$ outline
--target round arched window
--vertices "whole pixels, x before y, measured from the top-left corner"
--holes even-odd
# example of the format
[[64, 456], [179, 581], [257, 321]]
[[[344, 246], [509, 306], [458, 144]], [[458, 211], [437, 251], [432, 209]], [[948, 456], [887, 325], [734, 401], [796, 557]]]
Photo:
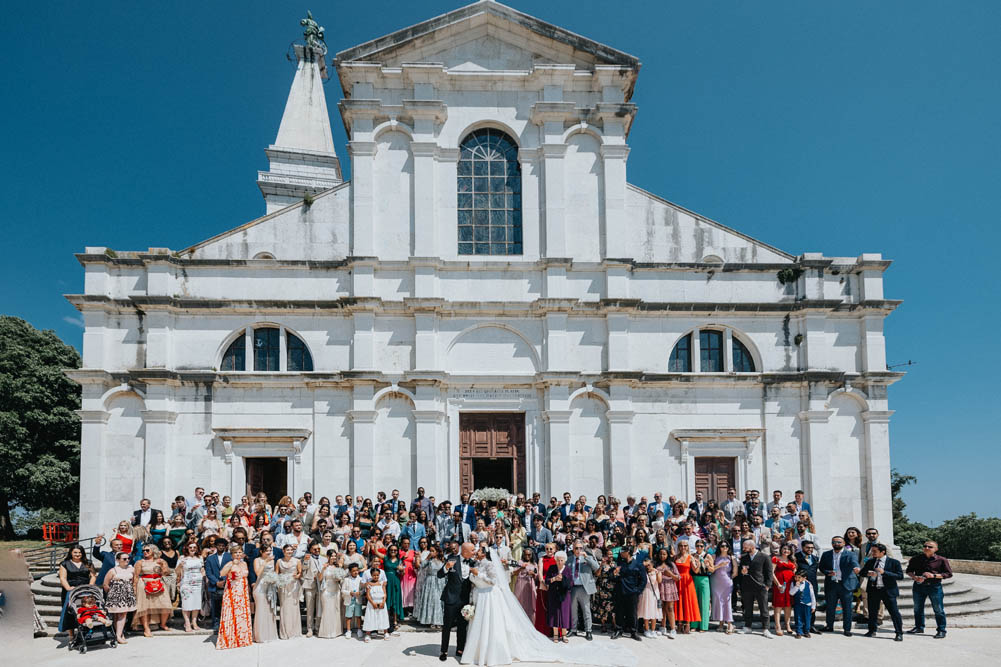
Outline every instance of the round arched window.
[[496, 129], [484, 128], [471, 133], [461, 142], [458, 166], [457, 197], [458, 219], [458, 255], [522, 255], [521, 196], [521, 167], [517, 157], [518, 146], [510, 136]]

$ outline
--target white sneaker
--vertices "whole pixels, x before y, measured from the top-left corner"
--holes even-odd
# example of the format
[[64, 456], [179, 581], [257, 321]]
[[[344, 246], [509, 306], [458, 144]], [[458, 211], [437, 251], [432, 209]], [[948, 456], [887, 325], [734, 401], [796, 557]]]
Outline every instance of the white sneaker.
[[358, 639], [362, 639], [363, 638], [363, 634], [361, 630], [359, 629], [357, 632], [356, 636]]
[[762, 633], [763, 637], [768, 638], [770, 639], [774, 637], [774, 635], [770, 633], [766, 628]]
[[671, 629], [667, 634], [668, 638], [673, 639], [675, 639], [677, 634], [675, 630]]
[[650, 638], [655, 638], [655, 634], [651, 631], [650, 632], [649, 630], [645, 632], [645, 637]]
[[742, 628], [741, 632], [746, 635], [751, 633], [751, 628], [747, 626], [746, 626]]

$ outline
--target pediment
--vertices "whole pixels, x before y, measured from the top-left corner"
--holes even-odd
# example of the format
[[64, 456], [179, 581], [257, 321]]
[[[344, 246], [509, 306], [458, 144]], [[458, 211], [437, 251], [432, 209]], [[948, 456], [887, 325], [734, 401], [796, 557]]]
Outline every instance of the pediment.
[[335, 63], [361, 62], [378, 63], [388, 67], [395, 67], [407, 63], [443, 63], [447, 68], [459, 71], [495, 71], [530, 70], [534, 64], [572, 64], [585, 69], [600, 65], [615, 65], [638, 69], [639, 61], [634, 57], [490, 0], [483, 0], [336, 54]]

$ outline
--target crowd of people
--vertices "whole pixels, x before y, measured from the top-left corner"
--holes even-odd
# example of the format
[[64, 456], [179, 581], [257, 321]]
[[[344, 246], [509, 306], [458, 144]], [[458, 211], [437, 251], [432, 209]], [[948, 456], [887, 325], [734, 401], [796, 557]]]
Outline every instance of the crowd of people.
[[[710, 631], [734, 633], [734, 610], [742, 608], [744, 634], [757, 619], [762, 635], [806, 638], [821, 631], [817, 620], [818, 577], [824, 577], [826, 604], [823, 632], [833, 632], [840, 611], [842, 632], [849, 637], [858, 618], [873, 636], [886, 610], [898, 641], [903, 637], [902, 621], [897, 606], [898, 582], [906, 576], [914, 580], [915, 633], [924, 632], [924, 601], [932, 601], [938, 639], [946, 633], [941, 583], [953, 574], [933, 541], [903, 569], [879, 540], [878, 530], [850, 527], [834, 536], [823, 553], [810, 505], [799, 490], [788, 503], [777, 490], [766, 504], [755, 489], [739, 497], [733, 488], [721, 504], [698, 493], [691, 504], [656, 492], [652, 498], [576, 497], [567, 492], [544, 503], [539, 494], [476, 501], [464, 494], [456, 504], [426, 496], [422, 487], [408, 504], [396, 491], [371, 498], [356, 496], [281, 498], [273, 505], [264, 493], [233, 499], [197, 487], [192, 498], [176, 496], [168, 513], [152, 507], [148, 498], [107, 537], [100, 534], [90, 554], [75, 545], [58, 569], [64, 596], [78, 584], [97, 584], [106, 592], [106, 607], [119, 642], [126, 643], [128, 629], [151, 636], [151, 625], [170, 632], [169, 620], [179, 606], [185, 633], [208, 627], [217, 633], [217, 649], [298, 637], [390, 639], [403, 621], [442, 630], [443, 563], [461, 542], [501, 549], [511, 568], [511, 589], [538, 631], [558, 643], [578, 634], [590, 641], [596, 631], [640, 640]], [[64, 607], [59, 629], [72, 631], [82, 622]]]

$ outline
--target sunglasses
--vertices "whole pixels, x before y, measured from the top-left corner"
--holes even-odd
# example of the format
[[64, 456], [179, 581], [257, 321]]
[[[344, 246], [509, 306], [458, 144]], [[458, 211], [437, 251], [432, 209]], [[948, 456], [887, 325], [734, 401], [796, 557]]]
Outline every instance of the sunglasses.
[[931, 549], [935, 548], [935, 545], [923, 545], [923, 548], [926, 549]]

